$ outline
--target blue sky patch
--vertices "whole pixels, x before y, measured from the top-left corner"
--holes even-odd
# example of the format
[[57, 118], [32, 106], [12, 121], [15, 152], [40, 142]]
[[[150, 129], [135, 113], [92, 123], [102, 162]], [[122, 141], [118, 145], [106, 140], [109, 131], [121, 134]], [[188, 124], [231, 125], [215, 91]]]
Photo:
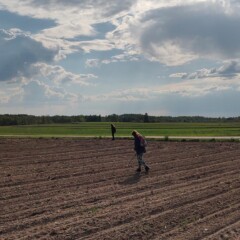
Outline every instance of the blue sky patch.
[[23, 31], [28, 31], [32, 33], [36, 33], [43, 29], [50, 28], [56, 26], [56, 23], [52, 20], [44, 19], [40, 19], [32, 18], [27, 16], [23, 16], [7, 11], [0, 10], [0, 28], [5, 29], [17, 28]]

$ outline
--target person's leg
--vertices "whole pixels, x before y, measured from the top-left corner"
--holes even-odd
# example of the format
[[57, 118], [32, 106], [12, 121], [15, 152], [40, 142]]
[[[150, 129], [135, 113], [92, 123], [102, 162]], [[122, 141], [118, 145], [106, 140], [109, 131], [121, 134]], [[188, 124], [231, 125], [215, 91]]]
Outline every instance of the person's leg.
[[142, 164], [145, 168], [146, 167], [145, 163], [143, 159], [143, 153], [139, 153], [138, 155], [137, 153], [138, 168], [137, 171], [139, 171], [140, 173], [141, 169]]
[[141, 154], [137, 154], [137, 159], [138, 167], [136, 171], [139, 172], [141, 172], [141, 161], [142, 157]]
[[138, 162], [139, 164], [144, 166], [145, 168], [146, 165], [144, 160], [143, 159], [143, 153], [139, 153], [141, 154], [138, 154]]
[[138, 162], [141, 170], [141, 165], [143, 165], [145, 169], [146, 172], [150, 171], [149, 170], [149, 168], [146, 164], [143, 158], [143, 153], [139, 154], [138, 155]]

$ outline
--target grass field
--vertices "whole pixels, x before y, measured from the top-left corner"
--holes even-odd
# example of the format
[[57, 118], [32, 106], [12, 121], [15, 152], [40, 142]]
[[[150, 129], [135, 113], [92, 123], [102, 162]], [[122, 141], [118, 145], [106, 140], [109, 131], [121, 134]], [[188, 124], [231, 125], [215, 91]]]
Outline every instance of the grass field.
[[[223, 136], [233, 137], [240, 136], [240, 123], [234, 123], [115, 123], [117, 130], [116, 137], [131, 137], [132, 130], [136, 129], [141, 133], [146, 136], [201, 136], [203, 137], [214, 136], [218, 137]], [[82, 137], [80, 136], [103, 137], [111, 137], [110, 123], [102, 122], [82, 122], [84, 123], [66, 124], [35, 125], [13, 126], [0, 126], [0, 136], [33, 136], [37, 137], [46, 136], [50, 137], [71, 136]]]

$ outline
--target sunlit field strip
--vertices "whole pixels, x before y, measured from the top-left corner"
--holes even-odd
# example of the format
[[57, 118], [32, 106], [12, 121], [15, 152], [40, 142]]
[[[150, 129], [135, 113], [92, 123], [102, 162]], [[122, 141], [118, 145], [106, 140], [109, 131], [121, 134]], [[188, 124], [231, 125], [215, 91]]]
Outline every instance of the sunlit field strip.
[[[231, 136], [240, 136], [240, 123], [171, 123], [124, 123], [114, 123], [117, 129], [116, 137], [119, 136], [130, 136], [133, 129], [137, 130], [146, 136]], [[26, 125], [14, 126], [0, 126], [0, 135], [3, 136], [72, 136], [76, 136], [109, 137], [111, 136], [110, 123], [102, 122], [82, 122], [84, 123], [66, 124]]]

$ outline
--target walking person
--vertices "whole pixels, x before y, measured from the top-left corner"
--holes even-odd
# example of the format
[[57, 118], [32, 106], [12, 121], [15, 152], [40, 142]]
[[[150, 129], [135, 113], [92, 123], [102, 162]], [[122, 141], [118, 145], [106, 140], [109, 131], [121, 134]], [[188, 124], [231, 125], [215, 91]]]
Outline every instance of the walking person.
[[113, 123], [112, 125], [111, 123], [111, 130], [112, 136], [112, 140], [115, 140], [115, 136], [114, 136], [116, 132], [116, 128]]
[[132, 133], [132, 134], [134, 138], [134, 149], [136, 152], [137, 159], [138, 163], [138, 168], [136, 170], [137, 172], [141, 172], [141, 166], [143, 165], [145, 169], [145, 172], [148, 173], [149, 169], [149, 167], [148, 167], [143, 159], [143, 154], [146, 153], [146, 141], [142, 135], [135, 130]]

